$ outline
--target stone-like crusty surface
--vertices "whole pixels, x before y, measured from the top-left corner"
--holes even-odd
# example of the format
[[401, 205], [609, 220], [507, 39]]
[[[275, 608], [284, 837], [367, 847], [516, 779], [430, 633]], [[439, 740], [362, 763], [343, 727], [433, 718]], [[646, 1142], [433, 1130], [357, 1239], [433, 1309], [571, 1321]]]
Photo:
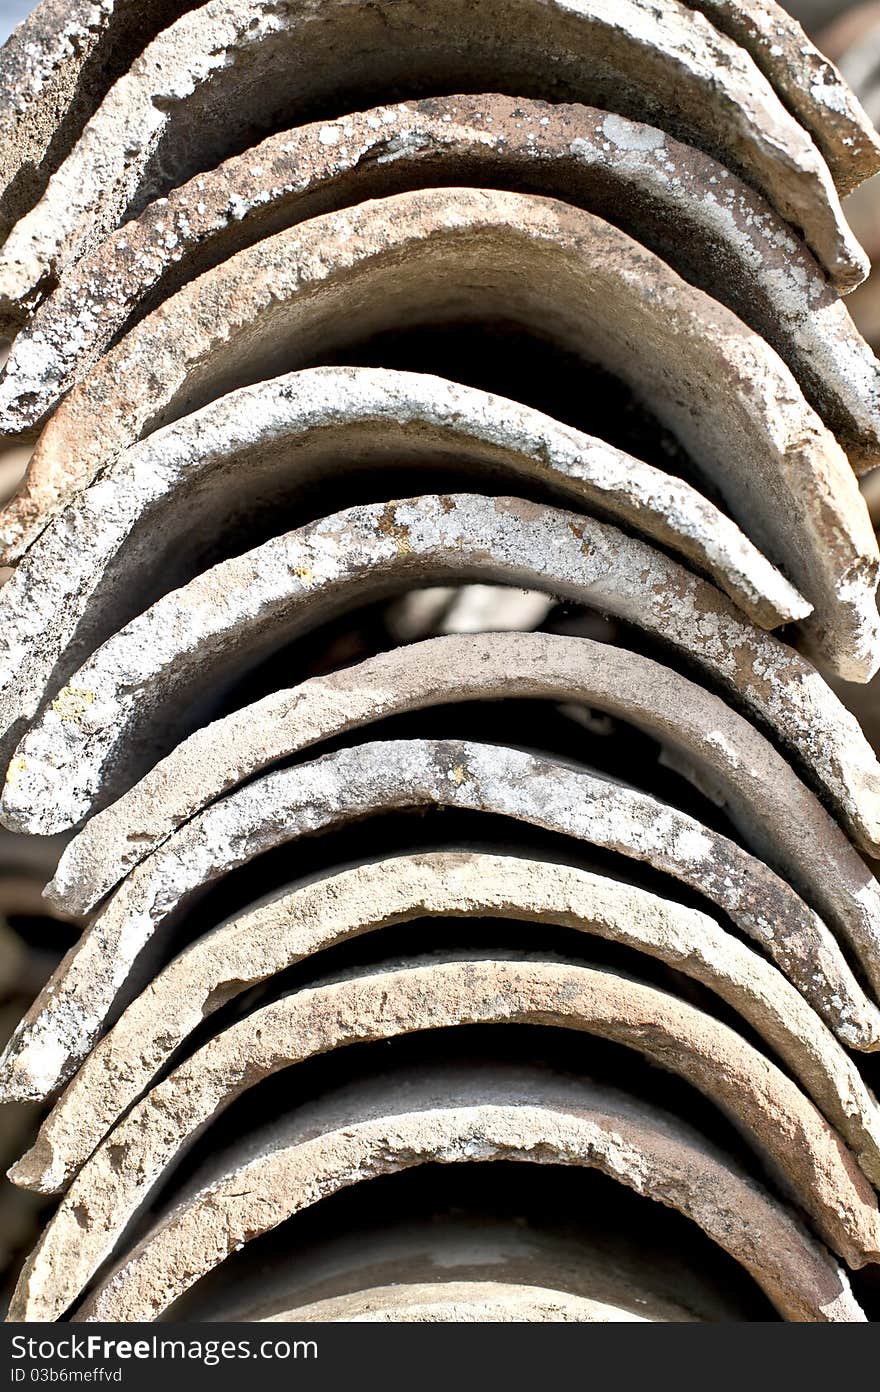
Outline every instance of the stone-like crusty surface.
[[419, 740], [368, 743], [267, 775], [234, 792], [193, 819], [133, 871], [68, 954], [21, 1023], [2, 1056], [0, 1096], [4, 1100], [31, 1100], [49, 1095], [71, 1076], [98, 1038], [143, 949], [193, 894], [271, 848], [380, 812], [435, 804], [490, 812], [595, 844], [648, 864], [690, 886], [714, 903], [793, 975], [812, 1005], [846, 1039], [877, 1042], [877, 1009], [865, 996], [828, 929], [783, 880], [736, 844], [670, 806], [634, 789], [523, 751], [468, 741]]
[[195, 0], [41, 0], [0, 49], [0, 243], [13, 224], [32, 207], [110, 85], [126, 71], [132, 59], [155, 33], [180, 15]]
[[563, 198], [610, 220], [668, 262], [678, 273], [726, 305], [779, 351], [811, 403], [844, 445], [855, 468], [873, 467], [880, 458], [880, 366], [805, 245], [755, 191], [710, 157], [651, 126], [590, 108], [489, 95], [429, 99], [366, 111], [280, 133], [170, 192], [112, 234], [66, 274], [14, 342], [0, 385], [0, 435], [32, 430], [124, 331], [135, 313], [140, 318], [172, 291], [243, 247], [288, 226], [337, 208], [423, 184], [498, 184]]
[[[176, 1297], [241, 1244], [325, 1196], [365, 1179], [422, 1164], [502, 1159], [590, 1165], [643, 1195], [681, 1211], [748, 1270], [784, 1318], [798, 1320], [864, 1320], [844, 1273], [789, 1212], [690, 1127], [640, 1100], [578, 1080], [563, 1082], [540, 1070], [508, 1070], [495, 1066], [491, 1083], [476, 1080], [463, 1069], [399, 1071], [383, 1082], [353, 1085], [248, 1138], [238, 1155], [224, 1154], [185, 1197], [101, 1284], [76, 1314], [76, 1319], [155, 1319]], [[11, 1308], [12, 1318], [52, 1311], [52, 1273], [44, 1270], [38, 1249], [22, 1278]], [[101, 1221], [111, 1192], [84, 1188], [87, 1217]], [[69, 1223], [72, 1195], [61, 1206]]]
[[797, 990], [773, 966], [706, 915], [631, 886], [561, 864], [479, 853], [435, 852], [389, 858], [328, 877], [245, 911], [195, 942], [159, 973], [91, 1052], [42, 1127], [34, 1147], [8, 1173], [13, 1182], [40, 1192], [61, 1192], [125, 1110], [151, 1085], [170, 1057], [207, 1016], [245, 990], [307, 957], [388, 925], [440, 917], [502, 918], [563, 925], [623, 943], [658, 959], [714, 990], [762, 1036], [854, 1151], [866, 1175], [880, 1186], [880, 1111], [854, 1064]]
[[799, 229], [840, 287], [850, 288], [864, 278], [868, 264], [843, 215], [829, 170], [806, 131], [790, 115], [746, 52], [676, 0], [523, 0], [381, 0], [380, 4], [357, 0], [304, 0], [294, 7], [277, 0], [212, 0], [159, 35], [108, 94], [37, 205], [12, 231], [0, 260], [0, 308], [13, 309], [147, 202], [270, 130], [296, 124], [315, 107], [362, 108], [378, 99], [468, 87], [499, 88], [515, 95], [581, 100], [655, 123], [718, 156], [763, 191], [781, 214]]
[[809, 131], [825, 157], [838, 187], [844, 194], [880, 169], [880, 137], [839, 71], [809, 39], [798, 21], [774, 0], [685, 0], [748, 51], [785, 103]]
[[[456, 1322], [653, 1322], [657, 1317], [548, 1288], [500, 1282], [453, 1281], [399, 1284], [356, 1291], [343, 1296], [329, 1298], [267, 1317], [263, 1322], [412, 1322], [427, 1323]], [[686, 1322], [694, 1319], [683, 1310], [676, 1318]]]
[[3, 513], [3, 536], [14, 551], [46, 525], [48, 514], [138, 438], [235, 387], [288, 369], [382, 328], [489, 316], [519, 323], [619, 376], [677, 437], [716, 486], [747, 534], [816, 608], [803, 629], [816, 651], [845, 679], [868, 680], [880, 659], [876, 589], [880, 556], [867, 509], [845, 454], [814, 412], [778, 355], [728, 310], [679, 278], [668, 266], [617, 228], [582, 210], [536, 196], [475, 189], [432, 189], [404, 193], [306, 221], [245, 249], [181, 289], [127, 334], [60, 406], [36, 445], [23, 490]]
[[125, 791], [186, 731], [187, 702], [305, 630], [314, 630], [328, 613], [418, 584], [473, 579], [538, 589], [614, 614], [670, 645], [728, 691], [750, 716], [769, 728], [834, 805], [863, 849], [880, 852], [880, 767], [856, 721], [806, 659], [771, 635], [751, 626], [720, 591], [644, 543], [590, 517], [512, 499], [457, 494], [426, 497], [350, 508], [215, 566], [161, 599], [102, 645], [61, 690], [21, 742], [9, 766], [2, 798], [2, 820], [10, 829], [44, 834], [73, 826]]
[[642, 1053], [651, 1062], [684, 1078], [729, 1116], [836, 1253], [856, 1268], [880, 1256], [880, 1219], [875, 1192], [833, 1130], [786, 1075], [727, 1026], [669, 994], [613, 972], [557, 963], [523, 962], [494, 958], [385, 969], [296, 993], [251, 1014], [212, 1039], [154, 1089], [113, 1132], [79, 1175], [38, 1251], [40, 1271], [54, 1273], [56, 1315], [69, 1308], [115, 1246], [133, 1216], [190, 1141], [247, 1089], [286, 1067], [344, 1046], [467, 1024], [525, 1023], [580, 1030]]
[[[51, 522], [16, 568], [0, 596], [0, 758], [5, 764], [32, 717], [96, 647], [161, 593], [203, 568], [206, 551], [227, 531], [230, 516], [273, 511], [339, 471], [370, 469], [380, 480], [382, 468], [405, 461], [416, 475], [421, 467], [465, 467], [543, 486], [549, 495], [613, 518], [690, 558], [763, 627], [809, 613], [809, 606], [727, 517], [683, 482], [604, 443], [509, 400], [422, 373], [345, 367], [311, 369], [235, 391], [130, 448]], [[344, 501], [345, 484], [332, 490], [336, 503]]]
[[[452, 635], [405, 646], [272, 694], [193, 733], [118, 801], [86, 823], [64, 850], [45, 895], [56, 905], [76, 914], [87, 914], [152, 850], [204, 807], [263, 770], [308, 747], [400, 713], [446, 702], [526, 697], [585, 704], [647, 732], [662, 745], [665, 759], [727, 812], [749, 848], [784, 877], [853, 947], [880, 990], [880, 885], [839, 827], [766, 738], [720, 699], [679, 674], [642, 655], [585, 638], [536, 633]], [[807, 961], [782, 960], [797, 979], [808, 971]]]

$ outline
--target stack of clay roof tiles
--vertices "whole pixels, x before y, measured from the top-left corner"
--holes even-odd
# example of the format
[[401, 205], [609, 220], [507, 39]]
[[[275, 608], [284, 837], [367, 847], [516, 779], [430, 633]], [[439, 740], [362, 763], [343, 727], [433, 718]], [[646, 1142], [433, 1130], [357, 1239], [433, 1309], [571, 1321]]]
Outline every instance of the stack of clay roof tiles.
[[33, 450], [25, 481], [0, 515], [0, 749], [6, 774], [0, 817], [11, 833], [70, 836], [46, 893], [55, 910], [87, 925], [15, 1030], [0, 1064], [2, 1099], [51, 1109], [11, 1181], [59, 1203], [24, 1265], [9, 1310], [14, 1320], [864, 1320], [878, 1317], [880, 1119], [870, 1060], [880, 1042], [880, 771], [876, 756], [837, 693], [841, 682], [867, 683], [880, 665], [879, 553], [858, 479], [880, 464], [880, 368], [842, 299], [869, 269], [839, 201], [880, 168], [880, 138], [840, 75], [770, 0], [44, 0], [1, 52], [0, 314], [11, 348], [0, 386], [3, 443]]

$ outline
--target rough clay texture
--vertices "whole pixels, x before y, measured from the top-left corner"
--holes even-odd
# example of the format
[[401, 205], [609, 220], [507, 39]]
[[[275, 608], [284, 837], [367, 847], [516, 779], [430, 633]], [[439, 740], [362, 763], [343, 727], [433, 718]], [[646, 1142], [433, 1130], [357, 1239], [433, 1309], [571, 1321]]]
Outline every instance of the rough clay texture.
[[[840, 830], [765, 739], [718, 699], [648, 659], [584, 639], [516, 634], [444, 638], [396, 651], [270, 697], [194, 734], [117, 803], [88, 823], [63, 855], [48, 896], [70, 912], [87, 913], [138, 862], [207, 804], [267, 766], [309, 746], [395, 714], [443, 702], [523, 696], [580, 702], [633, 723], [667, 746], [667, 759], [728, 812], [752, 850], [781, 871], [851, 944], [870, 979], [878, 982], [880, 899], [875, 879]], [[810, 982], [816, 944], [778, 945], [781, 963], [799, 981]], [[877, 1047], [873, 1010], [845, 1033], [849, 1045]]]
[[[345, 111], [369, 105], [369, 95], [395, 89], [401, 95], [486, 86], [518, 95], [581, 100], [659, 125], [720, 157], [763, 191], [781, 214], [798, 228], [839, 285], [847, 289], [864, 279], [868, 263], [845, 221], [830, 173], [806, 131], [790, 115], [746, 52], [676, 0], [657, 4], [634, 0], [483, 0], [477, 7], [462, 0], [337, 0], [332, 6], [309, 0], [292, 7], [282, 0], [212, 0], [162, 33], [111, 90], [37, 205], [12, 231], [0, 260], [0, 305], [11, 311], [28, 300], [49, 274], [57, 274], [149, 200], [269, 130], [296, 124], [313, 107], [331, 100]], [[283, 69], [285, 84], [273, 80]]]
[[800, 994], [779, 971], [707, 915], [659, 898], [641, 889], [560, 864], [483, 853], [437, 852], [394, 857], [331, 876], [245, 911], [197, 941], [157, 974], [90, 1054], [43, 1125], [33, 1149], [8, 1172], [13, 1182], [40, 1192], [61, 1192], [122, 1114], [149, 1087], [174, 1052], [207, 1017], [237, 995], [304, 958], [394, 923], [413, 922], [414, 948], [418, 947], [418, 920], [441, 917], [500, 918], [535, 922], [535, 951], [541, 950], [541, 924], [556, 923], [630, 946], [669, 965], [717, 993], [774, 1049], [806, 1092], [850, 1146], [867, 1176], [880, 1185], [880, 1110], [851, 1060]]
[[[224, 1167], [172, 1211], [97, 1288], [74, 1319], [154, 1319], [204, 1272], [219, 1264], [235, 1248], [322, 1197], [375, 1175], [399, 1172], [414, 1165], [502, 1159], [596, 1167], [624, 1185], [684, 1213], [748, 1270], [785, 1319], [859, 1321], [864, 1319], [844, 1274], [790, 1213], [689, 1127], [623, 1094], [585, 1084], [561, 1084], [547, 1075], [508, 1077], [499, 1068], [492, 1085], [463, 1083], [449, 1072], [409, 1080], [398, 1074], [393, 1092], [380, 1086], [353, 1088], [300, 1113], [292, 1124], [253, 1138], [244, 1155]], [[38, 1252], [19, 1283], [12, 1309], [16, 1317], [55, 1309], [50, 1282]], [[89, 1214], [98, 1220], [112, 1191], [84, 1190]], [[75, 1201], [71, 1194], [62, 1206], [66, 1221]]]
[[132, 59], [159, 30], [175, 20], [194, 0], [41, 0], [0, 49], [0, 242], [5, 239], [12, 225], [36, 203], [53, 172], [69, 152], [85, 124], [112, 83], [126, 71]]
[[49, 513], [139, 437], [236, 386], [309, 361], [316, 353], [397, 324], [499, 317], [522, 324], [621, 377], [712, 476], [730, 510], [764, 553], [815, 607], [803, 630], [816, 652], [844, 679], [868, 680], [880, 659], [876, 588], [880, 557], [866, 506], [843, 451], [807, 403], [790, 372], [770, 347], [724, 307], [681, 280], [665, 264], [625, 234], [589, 213], [547, 199], [497, 191], [440, 189], [405, 193], [311, 220], [247, 248], [180, 290], [132, 330], [64, 401], [37, 443], [24, 489], [3, 513], [3, 536], [14, 551], [44, 526]]
[[425, 100], [378, 108], [283, 132], [177, 187], [109, 236], [63, 276], [61, 284], [17, 335], [0, 384], [0, 434], [15, 435], [38, 425], [126, 328], [177, 288], [237, 251], [289, 225], [364, 200], [427, 184], [495, 184], [558, 197], [607, 218], [660, 256], [678, 273], [727, 306], [780, 352], [808, 399], [840, 440], [857, 470], [874, 467], [880, 458], [880, 365], [805, 245], [757, 193], [714, 159], [651, 126], [592, 108], [519, 100], [489, 94]]
[[[784, 1320], [864, 1322], [844, 1269], [880, 1263], [880, 1107], [848, 1050], [880, 1050], [880, 888], [847, 833], [880, 863], [880, 766], [807, 655], [834, 679], [868, 683], [880, 665], [880, 551], [856, 477], [880, 463], [880, 371], [840, 300], [869, 270], [838, 197], [880, 169], [880, 137], [837, 71], [772, 0], [43, 0], [0, 57], [0, 332], [19, 334], [0, 384], [0, 438], [21, 454], [43, 428], [20, 494], [0, 512], [0, 564], [19, 563], [0, 600], [0, 810], [9, 830], [51, 834], [81, 827], [47, 891], [64, 912], [96, 911], [0, 1057], [0, 1102], [55, 1105], [9, 1178], [26, 1190], [63, 1196], [19, 1277], [9, 1319], [154, 1320], [183, 1307], [226, 1318], [434, 1322], [719, 1319], [705, 1255], [655, 1299], [659, 1249], [618, 1299], [632, 1236], [579, 1287], [561, 1265], [383, 1267], [373, 1252], [334, 1286], [326, 1245], [298, 1285], [276, 1270], [255, 1305], [247, 1260], [223, 1270], [225, 1257], [341, 1189], [424, 1164], [510, 1162], [591, 1167], [691, 1220], [745, 1270]], [[402, 328], [419, 330], [450, 376], [465, 375], [442, 329], [484, 323], [611, 374], [640, 424], [657, 421], [659, 468], [514, 401], [418, 371], [328, 366]], [[553, 751], [572, 746], [581, 762], [514, 744], [515, 706], [501, 740], [367, 738], [390, 717], [418, 735], [457, 702], [553, 702]], [[580, 725], [650, 740], [666, 780], [680, 776], [729, 817], [732, 835], [583, 762]], [[520, 854], [453, 849], [387, 854], [383, 814], [445, 809], [501, 839], [507, 818]], [[585, 606], [573, 631], [606, 637], [635, 625], [675, 666], [597, 641], [524, 632], [563, 603]], [[370, 854], [316, 871], [307, 840], [365, 819]], [[566, 1042], [565, 1075], [504, 1061], [536, 1036]], [[308, 633], [282, 680], [325, 673], [263, 697], [262, 663]], [[457, 918], [460, 947], [417, 953], [424, 923]], [[407, 946], [366, 967], [353, 941], [381, 931]], [[567, 1071], [581, 1057], [617, 1082], [633, 1066], [637, 1097]], [[263, 855], [287, 878], [272, 898], [258, 898]], [[354, 638], [348, 611], [386, 599], [363, 637]], [[253, 1121], [269, 1078], [292, 1096]], [[464, 494], [471, 476], [494, 495], [513, 482], [531, 499]], [[470, 1054], [470, 1031], [499, 1051], [494, 1061]], [[278, 996], [295, 964], [310, 983]], [[707, 1300], [676, 1306], [691, 1282]], [[789, 624], [792, 648], [766, 632]]]
[[[113, 1216], [113, 1232], [95, 1232], [105, 1252], [172, 1159], [187, 1146], [187, 1140], [244, 1091], [278, 1069], [348, 1044], [470, 1023], [503, 1022], [572, 1027], [626, 1045], [685, 1078], [730, 1115], [817, 1226], [827, 1243], [854, 1268], [880, 1257], [880, 1217], [874, 1190], [836, 1135], [794, 1083], [733, 1030], [665, 992], [611, 972], [585, 967], [495, 959], [444, 963], [378, 972], [287, 996], [217, 1035], [154, 1090], [112, 1134], [106, 1147], [71, 1190], [71, 1199], [104, 1190], [107, 1167], [124, 1175], [106, 1206]], [[68, 1253], [55, 1253], [48, 1263], [71, 1273]], [[90, 1256], [81, 1235], [82, 1262]]]
[[734, 843], [668, 805], [634, 789], [522, 751], [468, 742], [424, 739], [363, 744], [263, 777], [226, 797], [189, 822], [131, 874], [71, 950], [26, 1015], [2, 1056], [0, 1096], [10, 1101], [46, 1097], [69, 1078], [89, 1052], [146, 945], [189, 896], [270, 848], [382, 811], [426, 805], [444, 805], [494, 813], [593, 843], [654, 867], [705, 895], [792, 974], [813, 1006], [844, 1037], [877, 1038], [876, 1007], [868, 1002], [827, 928], [782, 879]]
[[719, 29], [744, 47], [793, 113], [810, 132], [825, 157], [839, 189], [845, 193], [880, 169], [880, 137], [851, 89], [832, 62], [811, 43], [798, 21], [774, 0], [684, 0], [700, 11]]
[[[406, 646], [271, 695], [198, 730], [161, 761], [123, 797], [88, 822], [64, 850], [46, 897], [70, 913], [87, 914], [139, 863], [176, 830], [212, 802], [261, 771], [313, 745], [400, 713], [449, 702], [524, 697], [579, 703], [634, 725], [662, 744], [665, 759], [727, 813], [752, 851], [784, 876], [851, 946], [880, 990], [880, 885], [839, 827], [762, 734], [714, 695], [649, 658], [586, 638], [527, 633], [502, 634], [453, 635]], [[812, 944], [801, 961], [785, 958], [785, 967], [800, 979], [809, 980]], [[880, 1044], [873, 1031], [853, 1032], [847, 1036], [851, 1046]]]
[[[330, 1298], [268, 1317], [264, 1322], [413, 1322], [417, 1323], [510, 1322], [646, 1322], [658, 1317], [558, 1291], [532, 1286], [494, 1282], [441, 1281], [434, 1283], [404, 1284], [362, 1290], [340, 1297]], [[689, 1316], [682, 1310], [676, 1317], [687, 1323]]]
[[404, 460], [413, 470], [447, 464], [544, 487], [548, 493], [618, 520], [692, 560], [763, 627], [806, 615], [810, 607], [725, 516], [689, 486], [591, 436], [587, 436], [515, 402], [425, 374], [361, 368], [317, 368], [238, 390], [131, 447], [52, 521], [20, 563], [0, 594], [0, 754], [7, 761], [28, 722], [95, 648], [161, 592], [200, 569], [206, 548], [225, 531], [231, 513], [265, 512], [341, 470], [376, 471]]
[[187, 703], [210, 683], [230, 677], [333, 612], [420, 583], [472, 579], [540, 589], [616, 615], [666, 642], [730, 692], [738, 704], [773, 732], [835, 805], [861, 847], [876, 854], [880, 851], [880, 767], [858, 725], [810, 663], [778, 639], [750, 625], [717, 589], [645, 544], [583, 514], [565, 512], [510, 498], [442, 495], [350, 508], [215, 566], [164, 597], [107, 641], [71, 678], [19, 745], [9, 765], [2, 803], [3, 822], [11, 829], [44, 834], [71, 827], [125, 791], [151, 766], [150, 741], [164, 741], [163, 755], [185, 729]]
[[40, 1244], [31, 1289], [51, 1271], [51, 1301], [58, 1315], [71, 1305], [116, 1245], [128, 1222], [188, 1141], [247, 1089], [282, 1068], [346, 1045], [466, 1024], [523, 1023], [575, 1028], [637, 1050], [658, 1065], [679, 1074], [730, 1115], [833, 1249], [855, 1268], [880, 1256], [880, 1215], [873, 1189], [828, 1124], [783, 1073], [726, 1026], [672, 996], [611, 972], [570, 965], [494, 960], [443, 963], [383, 971], [296, 993], [258, 1011], [216, 1036], [160, 1085], [116, 1128], [76, 1181]]

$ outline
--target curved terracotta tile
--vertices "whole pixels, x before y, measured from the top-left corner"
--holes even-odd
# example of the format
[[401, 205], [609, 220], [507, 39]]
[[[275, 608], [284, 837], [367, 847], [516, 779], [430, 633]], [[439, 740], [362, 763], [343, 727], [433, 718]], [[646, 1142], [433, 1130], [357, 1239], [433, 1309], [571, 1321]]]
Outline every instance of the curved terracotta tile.
[[808, 249], [759, 194], [716, 161], [658, 129], [605, 111], [487, 94], [422, 100], [358, 113], [282, 132], [188, 181], [115, 231], [65, 273], [60, 285], [19, 332], [0, 384], [0, 433], [31, 431], [127, 328], [177, 288], [249, 244], [317, 214], [422, 185], [477, 183], [560, 197], [606, 218], [656, 253], [682, 276], [727, 306], [773, 346], [790, 368], [807, 398], [837, 436], [858, 471], [874, 467], [880, 458], [880, 366]]
[[808, 134], [788, 112], [749, 55], [700, 16], [673, 0], [659, 6], [636, 0], [487, 0], [476, 6], [461, 0], [386, 0], [381, 8], [362, 0], [280, 7], [272, 0], [211, 0], [160, 34], [109, 92], [35, 208], [15, 226], [0, 257], [0, 306], [13, 311], [104, 235], [153, 198], [269, 129], [294, 124], [314, 106], [358, 107], [384, 96], [492, 85], [517, 95], [583, 100], [661, 124], [720, 157], [764, 191], [785, 218], [801, 229], [838, 284], [849, 289], [863, 279], [868, 265], [844, 219], [831, 175]]
[[306, 366], [317, 354], [397, 324], [503, 315], [618, 375], [676, 436], [712, 481], [749, 536], [815, 607], [803, 630], [816, 651], [840, 676], [866, 681], [880, 660], [876, 590], [880, 556], [864, 500], [841, 448], [807, 404], [789, 371], [766, 343], [720, 305], [686, 283], [630, 237], [590, 214], [540, 197], [495, 191], [436, 189], [402, 194], [310, 220], [238, 253], [178, 292], [133, 329], [62, 403], [35, 447], [24, 489], [3, 513], [4, 536], [16, 546], [46, 525], [48, 511], [83, 486], [133, 441], [241, 384], [274, 375], [281, 367]]
[[[808, 614], [809, 606], [725, 515], [687, 484], [607, 444], [507, 399], [425, 374], [361, 368], [317, 368], [235, 391], [128, 450], [89, 488], [78, 494], [38, 538], [0, 593], [0, 757], [7, 760], [30, 720], [97, 646], [159, 594], [193, 575], [214, 540], [225, 536], [230, 517], [274, 509], [357, 465], [373, 469], [379, 487], [383, 469], [405, 460], [415, 478], [423, 468], [468, 468], [493, 480], [525, 481], [600, 516], [610, 517], [691, 560], [765, 628]], [[338, 506], [347, 490], [344, 481], [332, 492]]]
[[858, 843], [870, 851], [880, 845], [880, 769], [857, 724], [809, 662], [781, 641], [747, 623], [724, 595], [653, 548], [591, 517], [510, 499], [456, 493], [349, 508], [220, 563], [162, 598], [106, 641], [71, 678], [28, 731], [10, 762], [2, 798], [2, 819], [10, 829], [44, 833], [71, 826], [121, 795], [186, 732], [188, 704], [196, 693], [249, 668], [257, 659], [342, 609], [419, 584], [473, 579], [543, 590], [609, 612], [663, 641], [730, 693], [740, 708], [768, 728], [837, 807]]
[[[796, 1201], [834, 1251], [855, 1268], [880, 1257], [880, 1219], [875, 1192], [831, 1127], [782, 1071], [725, 1024], [665, 992], [609, 970], [493, 957], [380, 969], [342, 981], [297, 992], [259, 1010], [220, 1033], [158, 1085], [114, 1131], [75, 1184], [75, 1197], [104, 1189], [105, 1167], [121, 1167], [126, 1175], [113, 1194], [112, 1232], [95, 1225], [94, 1239], [80, 1236], [84, 1261], [106, 1253], [143, 1202], [150, 1187], [193, 1137], [250, 1086], [290, 1065], [345, 1046], [467, 1024], [521, 1023], [573, 1028], [633, 1049], [655, 1064], [682, 1077], [722, 1110]], [[56, 1253], [56, 1264], [68, 1268], [68, 1254]], [[74, 1228], [89, 1228], [74, 1217]]]
[[[528, 1158], [539, 1163], [587, 1165], [687, 1215], [750, 1273], [785, 1319], [856, 1321], [864, 1319], [843, 1273], [788, 1212], [689, 1127], [624, 1094], [523, 1071], [511, 1075], [498, 1068], [491, 1083], [468, 1083], [448, 1069], [438, 1075], [422, 1069], [417, 1079], [396, 1075], [394, 1090], [353, 1086], [265, 1134], [250, 1138], [250, 1155], [242, 1161], [229, 1156], [223, 1172], [178, 1206], [102, 1280], [75, 1319], [152, 1319], [241, 1242], [267, 1231], [301, 1208], [368, 1176], [394, 1173], [419, 1163]], [[88, 1266], [82, 1229], [72, 1212], [82, 1202], [89, 1246], [105, 1257], [113, 1239], [100, 1240], [113, 1218], [120, 1177], [103, 1185], [104, 1159], [100, 1187], [84, 1176], [65, 1201], [22, 1275], [11, 1309], [14, 1317], [53, 1318]], [[49, 1263], [50, 1248], [63, 1235], [70, 1261]], [[132, 1139], [142, 1143], [152, 1133], [142, 1127]]]
[[779, 971], [708, 916], [629, 885], [567, 866], [511, 856], [449, 851], [395, 856], [339, 873], [275, 897], [270, 903], [243, 911], [184, 950], [154, 978], [92, 1050], [43, 1125], [33, 1148], [8, 1173], [15, 1184], [42, 1192], [62, 1192], [120, 1116], [151, 1085], [174, 1053], [209, 1015], [242, 992], [305, 958], [389, 925], [412, 921], [416, 947], [420, 920], [440, 917], [497, 918], [535, 922], [535, 951], [541, 950], [541, 924], [559, 924], [627, 945], [667, 964], [719, 994], [773, 1048], [799, 1083], [850, 1146], [867, 1176], [880, 1185], [880, 1110], [852, 1062], [796, 988]]
[[[263, 776], [203, 811], [136, 868], [85, 931], [24, 1017], [0, 1060], [0, 1095], [9, 1101], [47, 1097], [71, 1076], [98, 1038], [147, 943], [168, 932], [172, 914], [185, 906], [189, 896], [271, 848], [378, 813], [422, 806], [450, 806], [507, 817], [594, 844], [654, 867], [703, 894], [791, 971], [802, 965], [798, 983], [815, 1008], [847, 1035], [853, 1028], [877, 1047], [876, 1007], [868, 1002], [826, 926], [781, 879], [734, 842], [647, 794], [576, 768], [519, 750], [464, 741], [416, 739], [363, 744]], [[876, 972], [876, 957], [864, 965]]]

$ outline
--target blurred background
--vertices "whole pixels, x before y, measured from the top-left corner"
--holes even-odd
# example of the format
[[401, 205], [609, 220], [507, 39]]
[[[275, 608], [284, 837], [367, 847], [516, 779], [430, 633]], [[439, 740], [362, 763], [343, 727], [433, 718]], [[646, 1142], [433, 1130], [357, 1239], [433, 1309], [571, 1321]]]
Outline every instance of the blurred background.
[[29, 0], [0, 0], [0, 39], [4, 40], [20, 21], [33, 7]]

